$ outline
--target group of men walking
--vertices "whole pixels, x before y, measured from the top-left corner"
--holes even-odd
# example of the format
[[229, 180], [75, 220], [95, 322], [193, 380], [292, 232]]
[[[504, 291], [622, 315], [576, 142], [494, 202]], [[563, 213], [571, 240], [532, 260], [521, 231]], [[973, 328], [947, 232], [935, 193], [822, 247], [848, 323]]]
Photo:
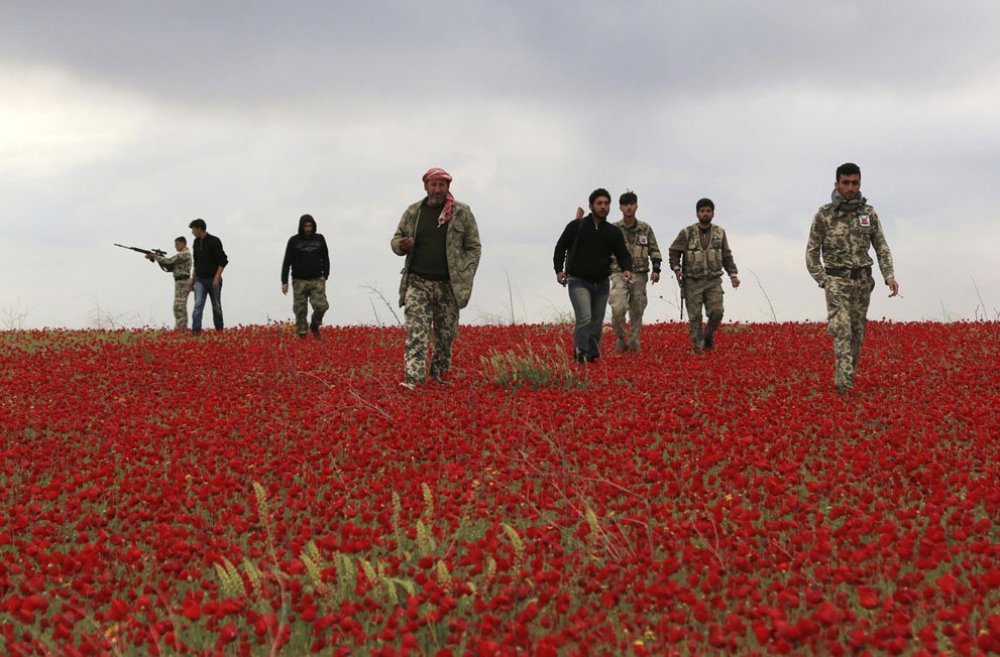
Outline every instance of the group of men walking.
[[[611, 201], [609, 192], [601, 187], [591, 194], [589, 202], [591, 212], [585, 216], [582, 208], [577, 208], [577, 217], [567, 225], [557, 241], [553, 257], [557, 281], [568, 288], [575, 317], [574, 337], [575, 355], [578, 362], [592, 362], [600, 357], [600, 345], [606, 306], [612, 307], [612, 332], [617, 338], [615, 348], [618, 352], [639, 351], [644, 310], [648, 304], [647, 283], [659, 283], [663, 259], [652, 226], [636, 217], [638, 198], [633, 191], [624, 192], [618, 200], [623, 219], [613, 224], [607, 224]], [[735, 288], [740, 284], [725, 230], [713, 223], [714, 203], [705, 197], [695, 204], [699, 222], [683, 228], [668, 249], [669, 264], [683, 291], [683, 300], [689, 316], [689, 333], [694, 351], [699, 352], [714, 347], [714, 335], [723, 318], [724, 311], [721, 278], [725, 270]], [[702, 325], [703, 307], [708, 317], [707, 325]]]
[[[406, 335], [402, 387], [412, 391], [429, 380], [446, 386], [461, 311], [469, 302], [482, 250], [476, 219], [468, 205], [456, 201], [449, 188], [453, 177], [441, 168], [431, 168], [422, 178], [426, 196], [406, 208], [390, 242], [392, 252], [405, 258], [399, 289], [399, 303], [404, 309]], [[647, 285], [659, 283], [663, 258], [652, 227], [637, 218], [638, 197], [630, 190], [618, 198], [622, 219], [612, 225], [607, 221], [611, 206], [611, 193], [600, 187], [589, 196], [589, 213], [578, 207], [576, 218], [565, 226], [555, 245], [553, 261], [557, 282], [567, 288], [574, 315], [574, 359], [584, 364], [598, 360], [606, 307], [610, 303], [616, 352], [639, 352], [644, 310], [648, 304]], [[863, 341], [870, 296], [875, 287], [869, 250], [873, 245], [882, 277], [892, 296], [898, 295], [891, 254], [876, 212], [860, 193], [860, 168], [854, 163], [838, 166], [831, 202], [821, 207], [812, 221], [806, 252], [807, 270], [826, 294], [829, 333], [834, 340], [836, 389], [843, 395], [851, 391]], [[741, 283], [725, 229], [713, 223], [716, 205], [706, 197], [695, 203], [697, 222], [682, 228], [668, 248], [668, 264], [683, 292], [691, 344], [695, 354], [713, 349], [724, 312], [722, 278], [727, 276], [734, 289]], [[191, 330], [199, 333], [206, 298], [211, 299], [215, 329], [223, 330], [221, 300], [222, 272], [229, 261], [218, 238], [207, 233], [205, 222], [199, 218], [189, 224], [196, 241], [190, 254], [184, 236], [175, 240], [176, 256], [146, 256], [174, 275], [176, 328], [186, 330], [187, 294], [196, 292]], [[328, 247], [311, 214], [300, 217], [298, 232], [288, 240], [281, 269], [281, 291], [287, 294], [291, 274], [297, 336], [320, 335], [321, 320], [329, 307], [324, 286], [331, 270]], [[314, 307], [309, 321], [308, 304]]]

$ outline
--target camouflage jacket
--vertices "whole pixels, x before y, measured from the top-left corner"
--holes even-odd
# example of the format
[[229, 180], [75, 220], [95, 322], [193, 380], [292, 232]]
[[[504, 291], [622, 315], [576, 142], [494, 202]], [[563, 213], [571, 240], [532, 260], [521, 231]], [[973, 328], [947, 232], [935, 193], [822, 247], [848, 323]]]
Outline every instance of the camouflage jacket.
[[811, 227], [806, 250], [806, 263], [810, 275], [822, 288], [825, 284], [827, 275], [824, 268], [855, 269], [873, 266], [873, 261], [869, 254], [870, 247], [874, 246], [879, 268], [884, 279], [893, 276], [893, 264], [889, 246], [883, 233], [880, 221], [874, 209], [869, 205], [865, 204], [853, 209], [841, 207], [837, 208], [831, 203], [821, 207], [815, 216]]
[[[632, 257], [634, 273], [648, 273], [650, 260], [654, 271], [659, 271], [662, 258], [653, 230], [648, 223], [636, 219], [636, 224], [631, 227], [626, 226], [623, 219], [612, 224], [619, 228], [623, 234], [627, 248]], [[620, 273], [621, 271], [616, 258], [612, 255], [611, 273]]]
[[[475, 218], [468, 205], [456, 201], [453, 206], [452, 217], [447, 223], [446, 248], [450, 285], [459, 308], [465, 308], [471, 296], [473, 280], [479, 264], [481, 253], [481, 243]], [[393, 252], [401, 256], [406, 256], [399, 289], [399, 305], [404, 306], [412, 251], [404, 252], [400, 249], [399, 242], [403, 237], [416, 235], [416, 225], [424, 199], [409, 205], [403, 214], [390, 244]]]
[[161, 265], [164, 270], [172, 273], [176, 280], [191, 278], [192, 260], [192, 255], [190, 250], [186, 249], [178, 252], [173, 256], [169, 257], [161, 256], [156, 256], [156, 262]]
[[683, 268], [683, 276], [693, 278], [708, 278], [721, 277], [723, 270], [730, 276], [736, 276], [738, 272], [728, 241], [725, 230], [719, 226], [712, 224], [709, 229], [708, 246], [704, 247], [701, 239], [704, 232], [696, 223], [683, 228], [669, 248], [669, 262], [672, 269]]

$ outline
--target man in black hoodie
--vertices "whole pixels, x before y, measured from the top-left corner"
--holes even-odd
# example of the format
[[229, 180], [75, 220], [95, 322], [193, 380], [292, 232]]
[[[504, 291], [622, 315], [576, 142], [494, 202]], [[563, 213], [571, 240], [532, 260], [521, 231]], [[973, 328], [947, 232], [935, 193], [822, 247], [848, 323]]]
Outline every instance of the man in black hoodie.
[[[281, 271], [282, 294], [287, 295], [288, 288], [289, 268], [293, 281], [293, 309], [296, 320], [296, 332], [299, 337], [305, 337], [309, 329], [318, 339], [323, 316], [330, 306], [326, 297], [326, 280], [329, 276], [330, 262], [327, 244], [324, 237], [316, 232], [316, 222], [310, 214], [303, 214], [299, 221], [298, 233], [288, 240]], [[308, 305], [310, 301], [313, 308], [312, 320], [307, 324]]]
[[616, 257], [625, 283], [631, 282], [633, 263], [621, 230], [606, 221], [610, 208], [610, 193], [604, 189], [597, 189], [589, 197], [590, 214], [572, 221], [566, 226], [555, 247], [553, 262], [558, 284], [567, 286], [575, 317], [574, 340], [576, 360], [583, 363], [595, 360], [600, 356], [599, 346], [610, 288], [611, 255]]

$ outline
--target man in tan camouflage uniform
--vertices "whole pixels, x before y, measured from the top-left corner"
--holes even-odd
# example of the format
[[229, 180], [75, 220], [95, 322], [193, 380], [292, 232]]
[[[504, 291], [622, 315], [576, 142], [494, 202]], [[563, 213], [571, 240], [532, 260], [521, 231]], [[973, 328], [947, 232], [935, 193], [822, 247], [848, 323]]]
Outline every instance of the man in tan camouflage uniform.
[[[639, 338], [642, 326], [643, 314], [648, 302], [647, 293], [647, 280], [654, 284], [659, 281], [662, 257], [658, 247], [654, 232], [650, 225], [636, 218], [637, 196], [634, 192], [628, 191], [620, 196], [620, 209], [624, 218], [614, 224], [623, 233], [627, 247], [632, 257], [633, 268], [631, 282], [626, 282], [616, 259], [612, 260], [609, 304], [612, 309], [612, 329], [617, 337], [616, 351], [639, 351]], [[629, 330], [626, 338], [625, 323], [626, 311], [629, 318]], [[653, 265], [650, 273], [650, 260]]]
[[459, 311], [468, 304], [481, 254], [481, 245], [476, 221], [469, 206], [456, 201], [450, 192], [451, 175], [439, 168], [432, 168], [423, 175], [423, 182], [427, 197], [409, 206], [403, 214], [391, 242], [391, 249], [395, 254], [406, 257], [401, 279], [399, 303], [405, 308], [406, 341], [404, 356], [404, 379], [400, 385], [411, 390], [427, 380], [427, 354], [431, 332], [434, 339], [430, 369], [431, 379], [444, 384], [443, 376], [450, 368], [453, 342], [458, 332]]
[[187, 328], [187, 300], [191, 290], [191, 280], [192, 258], [191, 253], [187, 248], [185, 236], [179, 236], [174, 241], [176, 252], [174, 256], [169, 257], [150, 254], [146, 256], [147, 259], [160, 265], [161, 269], [172, 274], [175, 281], [173, 310], [175, 321], [175, 329], [184, 332]]
[[846, 163], [837, 168], [832, 202], [821, 207], [812, 221], [806, 252], [806, 262], [809, 273], [825, 292], [828, 316], [828, 333], [832, 336], [835, 356], [835, 384], [840, 394], [848, 394], [854, 385], [854, 376], [863, 342], [871, 293], [875, 287], [872, 271], [873, 260], [869, 255], [869, 248], [874, 246], [881, 274], [893, 298], [900, 290], [894, 275], [892, 257], [877, 214], [860, 192], [861, 178], [860, 168], [855, 163]]
[[[714, 347], [714, 335], [724, 316], [722, 279], [723, 269], [728, 274], [733, 288], [739, 288], [740, 282], [725, 230], [713, 223], [715, 203], [706, 197], [695, 203], [698, 222], [682, 229], [669, 248], [669, 264], [682, 288], [685, 304], [689, 317], [689, 333], [694, 351], [698, 353]], [[703, 304], [708, 317], [706, 327], [702, 328], [702, 308]]]

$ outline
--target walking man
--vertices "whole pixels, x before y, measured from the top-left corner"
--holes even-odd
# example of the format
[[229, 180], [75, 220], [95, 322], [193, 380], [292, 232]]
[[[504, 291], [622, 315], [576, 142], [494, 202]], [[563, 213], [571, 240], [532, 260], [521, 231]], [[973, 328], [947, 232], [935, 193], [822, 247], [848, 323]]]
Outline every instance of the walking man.
[[406, 258], [402, 272], [399, 302], [405, 309], [406, 340], [404, 354], [404, 379], [400, 385], [411, 390], [427, 381], [427, 354], [432, 332], [433, 346], [429, 376], [439, 383], [445, 383], [443, 376], [450, 370], [453, 343], [458, 331], [459, 311], [468, 304], [481, 254], [481, 245], [476, 220], [468, 205], [456, 201], [450, 191], [451, 174], [439, 168], [432, 168], [423, 175], [423, 182], [427, 197], [410, 205], [403, 214], [391, 242], [392, 252]]
[[[630, 190], [620, 196], [620, 209], [624, 218], [614, 224], [622, 232], [632, 260], [632, 281], [627, 283], [616, 258], [611, 262], [611, 288], [609, 301], [612, 311], [612, 329], [617, 338], [616, 351], [639, 351], [639, 341], [644, 311], [647, 306], [647, 280], [654, 284], [659, 281], [662, 259], [653, 230], [650, 225], [636, 218], [637, 204], [637, 195]], [[625, 322], [626, 312], [629, 318], [629, 329], [626, 337]], [[653, 265], [650, 274], [650, 261]]]
[[214, 328], [220, 332], [224, 327], [223, 312], [221, 303], [222, 275], [223, 270], [229, 263], [220, 238], [208, 233], [206, 222], [200, 218], [192, 221], [189, 226], [195, 238], [193, 245], [193, 254], [194, 272], [190, 284], [190, 289], [194, 290], [195, 298], [192, 320], [192, 332], [196, 334], [202, 331], [202, 319], [206, 298], [211, 298]]
[[[281, 271], [281, 293], [287, 296], [289, 272], [291, 270], [293, 293], [293, 310], [296, 321], [296, 333], [301, 338], [306, 337], [308, 329], [319, 339], [322, 319], [329, 306], [326, 294], [326, 281], [329, 275], [330, 265], [328, 247], [324, 236], [316, 232], [316, 223], [311, 215], [305, 214], [300, 217], [297, 234], [289, 238], [286, 248]], [[312, 303], [313, 313], [311, 322], [307, 322], [308, 302]]]
[[832, 336], [835, 358], [835, 384], [839, 394], [848, 394], [854, 385], [854, 376], [863, 342], [871, 293], [875, 287], [872, 271], [873, 261], [869, 254], [870, 247], [874, 247], [881, 275], [890, 292], [890, 298], [898, 295], [899, 285], [894, 276], [892, 256], [879, 219], [874, 209], [861, 194], [861, 170], [855, 163], [845, 163], [837, 168], [831, 203], [822, 206], [813, 219], [806, 251], [806, 262], [809, 273], [825, 293], [828, 317], [828, 333]]
[[172, 274], [174, 281], [174, 295], [173, 312], [175, 320], [175, 330], [184, 332], [187, 328], [187, 300], [191, 290], [190, 281], [192, 265], [191, 253], [187, 248], [187, 239], [183, 236], [178, 236], [174, 242], [176, 254], [170, 257], [147, 254], [147, 259], [160, 265], [161, 269]]
[[[702, 198], [696, 202], [697, 222], [682, 229], [669, 248], [669, 264], [683, 290], [684, 301], [689, 317], [689, 333], [693, 349], [697, 353], [713, 348], [715, 333], [720, 325], [724, 315], [722, 279], [723, 271], [729, 276], [733, 288], [738, 288], [740, 284], [736, 265], [730, 248], [725, 230], [713, 222], [715, 207], [712, 199]], [[702, 326], [702, 307], [707, 315], [707, 324]]]
[[567, 224], [554, 249], [553, 261], [557, 283], [567, 286], [575, 317], [575, 323], [573, 336], [576, 361], [582, 363], [592, 362], [600, 358], [600, 344], [610, 287], [611, 257], [616, 257], [624, 283], [631, 283], [633, 262], [620, 229], [606, 222], [610, 209], [611, 196], [607, 190], [600, 188], [591, 193], [589, 200], [590, 213]]

